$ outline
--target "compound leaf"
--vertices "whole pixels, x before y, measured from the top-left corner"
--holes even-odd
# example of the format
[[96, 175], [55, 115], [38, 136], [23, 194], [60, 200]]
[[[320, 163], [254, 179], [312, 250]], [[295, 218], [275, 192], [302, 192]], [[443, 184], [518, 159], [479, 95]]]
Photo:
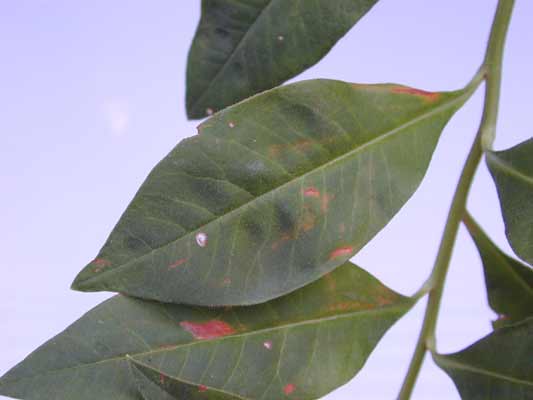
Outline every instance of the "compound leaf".
[[355, 85], [331, 80], [314, 80], [276, 88], [220, 112], [199, 127], [200, 134], [183, 141], [155, 167], [134, 198], [98, 255], [76, 278], [72, 288], [84, 291], [112, 290], [147, 299], [199, 305], [236, 305], [260, 303], [287, 293], [315, 280], [348, 260], [383, 228], [411, 196], [422, 180], [443, 127], [469, 94], [465, 92], [430, 93], [398, 85]]
[[202, 118], [257, 93], [276, 86], [318, 62], [345, 33], [375, 4], [378, 0], [320, 0], [316, 1], [294, 0], [234, 0], [203, 0], [201, 19], [189, 55], [187, 71], [187, 113], [190, 118]]
[[349, 262], [321, 279], [291, 294], [264, 304], [247, 307], [208, 308], [158, 303], [118, 295], [95, 308], [62, 333], [44, 345], [0, 379], [0, 394], [28, 400], [68, 399], [73, 400], [111, 399], [118, 400], [139, 400], [139, 387], [130, 370], [128, 357], [173, 379], [190, 386], [182, 390], [191, 390], [191, 386], [248, 399], [278, 400], [283, 398], [314, 399], [322, 396], [351, 379], [363, 366], [367, 358], [386, 330], [412, 306], [413, 301], [390, 290], [369, 274]]
[[519, 321], [533, 315], [533, 269], [506, 255], [495, 245], [471, 216], [467, 214], [464, 221], [476, 245], [482, 259], [489, 304], [499, 317], [493, 324], [496, 328]]
[[518, 256], [533, 266], [533, 138], [512, 148], [502, 151], [487, 151], [486, 156], [487, 164], [496, 184], [506, 229], [506, 234], [511, 246]]
[[531, 358], [533, 351], [533, 318], [529, 318], [517, 324], [499, 329], [467, 348], [457, 353], [447, 355], [433, 354], [434, 360], [453, 380], [463, 400], [499, 400], [503, 399], [524, 400], [529, 400], [533, 398], [533, 365]]

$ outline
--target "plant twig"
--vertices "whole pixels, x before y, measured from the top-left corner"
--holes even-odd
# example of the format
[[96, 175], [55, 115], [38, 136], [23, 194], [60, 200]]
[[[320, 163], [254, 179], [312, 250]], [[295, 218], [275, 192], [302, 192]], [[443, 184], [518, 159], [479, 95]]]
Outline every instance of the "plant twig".
[[458, 229], [463, 216], [469, 191], [484, 149], [491, 146], [495, 135], [500, 93], [502, 60], [505, 39], [511, 17], [514, 4], [514, 0], [499, 0], [493, 23], [484, 61], [480, 71], [485, 77], [485, 96], [483, 114], [479, 129], [464, 166], [454, 195], [436, 260], [430, 279], [432, 286], [428, 298], [428, 302], [420, 335], [405, 379], [398, 397], [399, 400], [406, 400], [410, 398], [413, 389], [427, 350], [436, 351], [435, 331], [444, 285], [457, 235]]

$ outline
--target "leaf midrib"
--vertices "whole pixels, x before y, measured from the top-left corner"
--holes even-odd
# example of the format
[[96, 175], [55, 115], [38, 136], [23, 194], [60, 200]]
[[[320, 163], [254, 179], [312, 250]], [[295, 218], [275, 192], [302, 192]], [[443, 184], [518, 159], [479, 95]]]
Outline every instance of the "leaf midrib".
[[73, 371], [79, 369], [114, 362], [125, 361], [129, 357], [142, 357], [149, 356], [165, 352], [174, 351], [179, 348], [223, 341], [227, 339], [231, 339], [264, 333], [277, 330], [288, 329], [301, 326], [316, 324], [320, 324], [340, 319], [349, 318], [353, 318], [369, 314], [394, 313], [400, 312], [409, 308], [412, 302], [409, 298], [405, 298], [396, 305], [383, 307], [376, 309], [359, 310], [354, 312], [348, 312], [344, 314], [339, 314], [327, 317], [310, 319], [311, 320], [300, 321], [272, 327], [248, 331], [239, 334], [224, 336], [212, 339], [202, 340], [191, 342], [144, 352], [132, 354], [128, 354], [103, 360], [87, 363], [85, 363], [70, 367], [61, 368], [41, 373], [35, 375], [12, 379], [0, 380], [0, 388], [8, 383], [12, 383], [30, 379], [35, 379], [36, 376], [40, 376], [54, 374], [69, 370]]
[[213, 84], [217, 80], [219, 76], [226, 68], [230, 63], [239, 49], [240, 49], [245, 42], [251, 31], [252, 31], [264, 14], [276, 0], [269, 0], [268, 4], [264, 6], [264, 8], [260, 12], [236, 45], [225, 61], [220, 67], [215, 74], [205, 89], [201, 93], [191, 107], [191, 111], [195, 111], [198, 105], [205, 96], [209, 91]]
[[244, 203], [230, 211], [211, 220], [168, 243], [167, 243], [112, 269], [109, 269], [95, 276], [80, 281], [86, 284], [100, 280], [104, 276], [109, 277], [128, 267], [132, 264], [149, 257], [151, 257], [154, 252], [159, 251], [197, 232], [202, 230], [211, 223], [227, 218], [239, 212], [255, 202], [276, 192], [311, 174], [326, 168], [331, 165], [350, 157], [376, 144], [383, 142], [413, 125], [442, 112], [469, 97], [471, 93], [469, 90], [464, 90], [461, 94], [454, 98], [404, 123], [393, 129], [383, 132], [367, 142], [314, 168], [309, 170], [278, 186]]
[[462, 363], [462, 362], [452, 360], [445, 356], [437, 355], [440, 364], [449, 368], [471, 372], [475, 374], [488, 376], [516, 384], [528, 386], [533, 386], [533, 382], [517, 378], [500, 373], [488, 370], [474, 366]]

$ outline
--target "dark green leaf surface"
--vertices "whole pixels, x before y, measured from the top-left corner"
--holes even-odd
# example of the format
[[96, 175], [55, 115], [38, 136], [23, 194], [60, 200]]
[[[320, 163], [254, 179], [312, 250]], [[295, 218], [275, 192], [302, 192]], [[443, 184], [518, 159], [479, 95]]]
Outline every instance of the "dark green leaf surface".
[[533, 396], [533, 319], [531, 318], [517, 324], [499, 329], [467, 348], [457, 353], [446, 355], [433, 354], [435, 361], [453, 380], [463, 400], [531, 400]]
[[57, 399], [80, 400], [108, 399], [119, 400], [137, 400], [141, 398], [131, 374], [126, 355], [179, 381], [248, 399], [278, 400], [283, 398], [310, 399], [319, 398], [350, 379], [361, 369], [369, 355], [387, 329], [412, 306], [413, 301], [391, 291], [370, 275], [352, 264], [348, 263], [314, 283], [287, 296], [257, 306], [215, 309], [157, 303], [120, 296], [116, 296], [92, 310], [64, 332], [51, 340], [0, 379], [0, 394], [28, 400], [46, 400]]
[[519, 257], [533, 265], [533, 139], [530, 139], [508, 150], [495, 152], [489, 151], [486, 155], [488, 166], [496, 184], [501, 204], [502, 212], [506, 228], [506, 233], [511, 246]]
[[194, 400], [198, 399], [215, 400], [235, 400], [244, 398], [237, 396], [202, 385], [197, 385], [185, 382], [169, 376], [154, 368], [130, 358], [129, 360], [133, 376], [138, 389], [144, 400]]
[[443, 127], [469, 94], [465, 92], [431, 93], [396, 85], [355, 85], [331, 80], [314, 80], [277, 88], [229, 108], [199, 126], [199, 135], [183, 141], [155, 167], [121, 218], [97, 257], [77, 276], [73, 288], [84, 291], [110, 290], [165, 302], [205, 305], [228, 305], [260, 303], [287, 293], [315, 280], [348, 260], [383, 228], [411, 196], [422, 180]]
[[465, 224], [474, 240], [483, 262], [485, 279], [489, 303], [491, 307], [500, 317], [493, 323], [496, 328], [519, 321], [533, 315], [533, 269], [506, 255], [496, 246], [474, 220], [469, 215], [465, 220]]
[[375, 4], [378, 0], [319, 0], [315, 1], [295, 0], [202, 0], [202, 16], [189, 55], [187, 71], [187, 111], [189, 118], [202, 118], [257, 93], [276, 86], [318, 62], [345, 33]]

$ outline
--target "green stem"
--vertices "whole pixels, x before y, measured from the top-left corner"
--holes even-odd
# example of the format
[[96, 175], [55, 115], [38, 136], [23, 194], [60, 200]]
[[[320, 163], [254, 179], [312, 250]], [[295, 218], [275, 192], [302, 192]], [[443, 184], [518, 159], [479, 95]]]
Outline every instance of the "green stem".
[[410, 398], [427, 350], [435, 351], [436, 347], [435, 331], [446, 277], [448, 270], [459, 227], [465, 210], [468, 194], [476, 171], [482, 156], [484, 148], [491, 145], [494, 137], [497, 119], [501, 80], [501, 69], [505, 39], [514, 5], [514, 0], [499, 0], [483, 65], [480, 70], [485, 76], [485, 97], [483, 114], [479, 129], [464, 166], [454, 195], [436, 260], [430, 279], [431, 285], [423, 323], [416, 347], [405, 379], [398, 398], [400, 400], [406, 400]]

